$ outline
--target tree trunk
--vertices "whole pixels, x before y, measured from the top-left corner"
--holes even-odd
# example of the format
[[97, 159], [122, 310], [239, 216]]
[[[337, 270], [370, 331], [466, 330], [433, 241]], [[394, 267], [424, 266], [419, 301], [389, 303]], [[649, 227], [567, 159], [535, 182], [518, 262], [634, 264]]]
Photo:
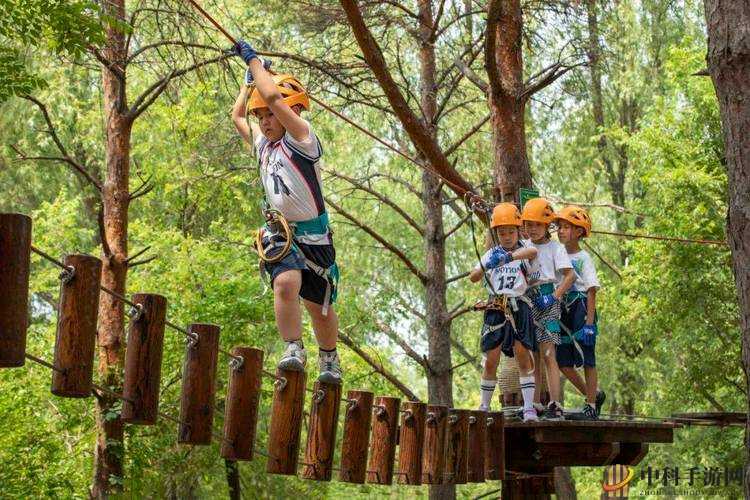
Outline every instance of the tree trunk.
[[[740, 308], [740, 325], [742, 333], [742, 361], [747, 380], [750, 370], [750, 4], [746, 1], [716, 0], [706, 0], [705, 7], [708, 36], [708, 51], [707, 56], [708, 68], [717, 94], [723, 129], [728, 180], [728, 233], [732, 256], [732, 264]], [[746, 459], [745, 470], [745, 498], [750, 498], [750, 465], [747, 454], [750, 449], [750, 419], [745, 434]], [[750, 383], [746, 391], [750, 402]]]
[[490, 85], [489, 101], [493, 136], [493, 153], [494, 157], [493, 170], [494, 198], [498, 201], [518, 202], [520, 187], [531, 188], [532, 182], [527, 153], [525, 129], [525, 112], [526, 100], [522, 95], [524, 88], [523, 74], [522, 43], [523, 20], [520, 0], [496, 1], [498, 18], [495, 46], [487, 49], [493, 53], [486, 55], [488, 64], [495, 64], [499, 73], [499, 85]]
[[[425, 221], [424, 243], [425, 253], [425, 305], [426, 331], [428, 343], [428, 357], [430, 369], [427, 374], [428, 384], [428, 400], [430, 404], [443, 404], [452, 407], [453, 403], [450, 333], [446, 295], [445, 252], [442, 204], [442, 182], [433, 175], [423, 172], [422, 179], [422, 191], [423, 213]], [[436, 139], [434, 123], [437, 111], [436, 64], [433, 33], [434, 19], [430, 0], [418, 0], [420, 46], [419, 54], [420, 72], [420, 103], [423, 116], [432, 138]], [[455, 485], [430, 485], [430, 499], [455, 499]]]
[[[131, 120], [126, 113], [126, 94], [124, 84], [108, 69], [102, 68], [102, 76], [104, 107], [106, 115], [106, 175], [102, 193], [103, 218], [102, 223], [103, 249], [102, 285], [120, 294], [125, 294], [127, 266], [127, 236], [129, 193], [129, 156], [130, 152]], [[94, 474], [91, 496], [95, 498], [106, 498], [111, 492], [120, 490], [123, 476], [123, 424], [118, 412], [112, 411], [119, 400], [103, 394], [97, 398], [96, 412], [97, 438], [94, 457]], [[103, 292], [100, 298], [98, 335], [99, 359], [98, 369], [102, 384], [117, 392], [122, 389], [122, 351], [124, 324], [124, 304]], [[107, 27], [104, 56], [124, 67], [126, 54], [124, 34], [113, 27]], [[112, 0], [102, 4], [105, 13], [117, 19], [125, 20], [125, 0]]]

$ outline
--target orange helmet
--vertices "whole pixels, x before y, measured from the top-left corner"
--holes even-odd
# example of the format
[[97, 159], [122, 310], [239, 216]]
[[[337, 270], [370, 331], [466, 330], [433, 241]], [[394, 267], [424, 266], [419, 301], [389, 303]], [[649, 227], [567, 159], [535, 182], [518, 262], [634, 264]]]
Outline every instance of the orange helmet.
[[523, 208], [521, 217], [523, 221], [531, 221], [549, 224], [555, 220], [556, 215], [550, 203], [545, 198], [534, 198], [527, 201]]
[[555, 220], [564, 220], [575, 226], [583, 228], [585, 237], [589, 237], [591, 230], [591, 220], [587, 212], [582, 208], [574, 205], [570, 205], [562, 209], [557, 216]]
[[[273, 80], [282, 96], [285, 103], [291, 107], [298, 104], [302, 106], [305, 110], [309, 110], [310, 104], [308, 96], [305, 89], [299, 81], [291, 75], [285, 74], [274, 74]], [[267, 105], [256, 88], [254, 88], [247, 103], [247, 111], [251, 112], [256, 109], [266, 107]]]
[[520, 212], [514, 204], [505, 202], [506, 203], [500, 203], [494, 207], [492, 214], [490, 227], [493, 228], [504, 225], [522, 226], [522, 224]]

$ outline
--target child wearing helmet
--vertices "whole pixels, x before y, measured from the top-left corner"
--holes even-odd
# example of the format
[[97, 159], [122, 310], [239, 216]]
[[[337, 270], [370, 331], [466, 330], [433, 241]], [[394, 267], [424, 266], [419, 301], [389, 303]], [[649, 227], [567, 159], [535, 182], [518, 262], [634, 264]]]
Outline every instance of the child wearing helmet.
[[[311, 317], [313, 328], [319, 347], [319, 380], [331, 383], [341, 383], [341, 371], [336, 346], [338, 335], [338, 318], [332, 306], [336, 298], [338, 274], [333, 243], [323, 196], [320, 170], [322, 151], [321, 145], [310, 124], [300, 116], [302, 110], [309, 110], [309, 99], [303, 86], [293, 76], [270, 74], [268, 67], [246, 41], [240, 39], [234, 50], [248, 65], [245, 82], [239, 93], [232, 111], [233, 122], [241, 137], [255, 148], [259, 161], [260, 178], [265, 192], [265, 214], [281, 213], [294, 231], [290, 248], [278, 224], [266, 224], [261, 230], [261, 244], [266, 256], [279, 258], [278, 262], [262, 262], [261, 271], [270, 275], [274, 296], [274, 312], [279, 333], [287, 345], [278, 366], [283, 369], [303, 371], [306, 363], [306, 353], [303, 345], [300, 298]], [[247, 117], [248, 110], [258, 122]], [[289, 252], [280, 257], [286, 246]]]
[[[591, 219], [583, 208], [576, 206], [567, 206], [557, 214], [558, 238], [565, 247], [574, 269], [575, 281], [564, 297], [562, 306], [561, 325], [565, 334], [557, 351], [557, 361], [563, 373], [586, 398], [582, 411], [584, 418], [597, 420], [605, 397], [604, 391], [597, 391], [598, 378], [596, 366], [595, 349], [596, 337], [598, 333], [596, 307], [596, 294], [600, 286], [594, 262], [590, 255], [579, 247], [579, 241], [591, 233]], [[585, 384], [574, 367], [582, 364], [584, 368]]]
[[[543, 412], [543, 418], [550, 420], [560, 420], [564, 418], [563, 410], [560, 402], [560, 373], [556, 358], [556, 346], [560, 345], [560, 301], [575, 279], [571, 263], [565, 248], [558, 242], [550, 240], [549, 226], [555, 219], [555, 213], [550, 203], [545, 198], [534, 198], [526, 202], [521, 216], [528, 238], [523, 243], [537, 249], [538, 255], [532, 264], [529, 276], [529, 287], [525, 295], [533, 302], [532, 312], [535, 324], [536, 340], [540, 351], [537, 355], [545, 364], [550, 400], [546, 408], [541, 407], [541, 392], [538, 386], [533, 401]], [[541, 363], [537, 362], [535, 366], [537, 380], [541, 375]]]
[[480, 410], [489, 411], [496, 382], [496, 374], [501, 352], [507, 356], [516, 358], [519, 367], [521, 391], [524, 402], [524, 421], [538, 419], [533, 406], [534, 382], [532, 354], [529, 352], [535, 348], [531, 303], [523, 296], [527, 286], [526, 275], [529, 262], [536, 257], [536, 249], [519, 244], [521, 220], [519, 210], [512, 203], [500, 203], [493, 210], [490, 226], [500, 244], [488, 250], [482, 257], [479, 264], [469, 275], [471, 281], [476, 282], [483, 278], [490, 295], [484, 315], [481, 342], [481, 349], [484, 355], [484, 369], [480, 385], [481, 393]]

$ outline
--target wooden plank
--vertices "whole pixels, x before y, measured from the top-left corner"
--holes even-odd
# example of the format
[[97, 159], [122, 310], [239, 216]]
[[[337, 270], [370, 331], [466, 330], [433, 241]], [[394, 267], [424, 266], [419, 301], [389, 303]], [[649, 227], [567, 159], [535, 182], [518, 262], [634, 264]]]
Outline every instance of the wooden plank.
[[393, 397], [376, 397], [372, 425], [372, 436], [370, 458], [368, 466], [367, 483], [391, 485], [393, 473], [398, 434], [398, 422], [400, 403], [400, 399]]
[[94, 357], [102, 262], [97, 258], [89, 255], [75, 254], [65, 256], [63, 264], [73, 268], [71, 279], [61, 280], [56, 339], [53, 364], [61, 370], [53, 372], [51, 393], [64, 397], [83, 398], [91, 395]]
[[308, 435], [305, 453], [305, 464], [302, 475], [304, 479], [324, 481], [331, 481], [332, 471], [335, 448], [338, 418], [341, 401], [341, 385], [328, 383], [316, 380], [314, 388], [309, 420]]
[[232, 354], [243, 358], [242, 364], [230, 363], [224, 423], [224, 438], [221, 449], [221, 456], [228, 460], [252, 460], [254, 452], [254, 445], [256, 433], [258, 409], [260, 401], [262, 377], [263, 351], [250, 347], [233, 347]]
[[178, 443], [194, 445], [207, 445], [211, 443], [213, 418], [215, 402], [216, 378], [220, 329], [219, 325], [194, 323], [189, 326], [189, 332], [197, 336], [194, 343], [187, 342], [182, 374], [182, 384], [180, 414], [180, 423], [178, 433]]
[[445, 450], [447, 429], [448, 411], [448, 407], [443, 405], [429, 405], [427, 411], [426, 426], [425, 430], [422, 471], [422, 484], [442, 484], [445, 467]]
[[[542, 424], [558, 424], [555, 425], [526, 424], [534, 430], [534, 440], [540, 443], [595, 443], [618, 442], [648, 442], [673, 443], [673, 424], [657, 424], [635, 425], [629, 422], [607, 423], [609, 425], [596, 425], [600, 422], [563, 422], [542, 422]], [[506, 428], [512, 431], [515, 426], [506, 424]]]
[[28, 300], [32, 222], [28, 216], [20, 214], [2, 213], [0, 217], [0, 368], [24, 366], [25, 360], [25, 352], [29, 315]]
[[634, 466], [640, 463], [649, 451], [649, 447], [648, 443], [620, 443], [620, 453], [615, 457], [611, 463]]
[[501, 412], [490, 412], [487, 418], [487, 443], [485, 451], [485, 479], [490, 480], [500, 480], [505, 479], [505, 459], [504, 428], [504, 414]]
[[267, 462], [266, 472], [270, 474], [296, 475], [297, 472], [300, 438], [302, 424], [306, 378], [305, 372], [288, 370], [277, 368], [277, 379], [274, 383], [274, 395], [271, 412], [271, 420], [268, 437], [268, 450], [269, 458]]
[[348, 401], [344, 421], [344, 427], [341, 451], [341, 462], [339, 479], [344, 482], [363, 484], [366, 477], [368, 450], [371, 427], [371, 420], [373, 397], [373, 392], [349, 390], [347, 394]]
[[598, 466], [611, 464], [620, 452], [620, 443], [531, 443], [527, 449], [522, 452], [517, 449], [510, 455], [509, 469], [522, 471], [532, 467], [585, 466]]
[[476, 410], [470, 412], [469, 425], [468, 450], [468, 469], [467, 482], [476, 483], [485, 481], [485, 462], [487, 450], [487, 412]]
[[468, 479], [468, 445], [469, 423], [470, 410], [460, 409], [451, 409], [450, 412], [446, 437], [446, 451], [444, 479], [444, 484], [465, 484]]
[[399, 440], [399, 471], [398, 484], [421, 485], [423, 453], [423, 446], [427, 405], [420, 402], [405, 402], [403, 406]]

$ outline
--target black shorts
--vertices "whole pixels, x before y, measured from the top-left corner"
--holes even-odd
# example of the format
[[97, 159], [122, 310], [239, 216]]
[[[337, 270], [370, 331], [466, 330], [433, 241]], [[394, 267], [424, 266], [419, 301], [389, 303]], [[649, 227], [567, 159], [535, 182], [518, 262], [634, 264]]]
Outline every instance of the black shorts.
[[[338, 269], [335, 262], [336, 254], [334, 245], [308, 245], [296, 242], [289, 252], [281, 261], [274, 263], [264, 263], [265, 269], [269, 275], [272, 283], [276, 277], [286, 271], [301, 270], [302, 283], [299, 295], [304, 299], [320, 305], [324, 305], [329, 282], [331, 286], [331, 293], [330, 304], [335, 303], [338, 289]], [[309, 269], [306, 263], [306, 258], [324, 269], [331, 269], [331, 280], [326, 278]], [[274, 236], [274, 243], [278, 245], [268, 251], [267, 256], [272, 257], [278, 254], [283, 247], [283, 240], [276, 240], [277, 236]], [[270, 243], [267, 236], [263, 238], [264, 247]]]
[[[497, 310], [486, 310], [484, 316], [484, 323], [482, 328], [481, 347], [483, 353], [499, 347], [506, 356], [514, 357], [513, 347], [515, 340], [520, 341], [528, 350], [536, 350], [536, 346], [531, 309], [524, 301], [516, 300], [517, 310], [512, 311], [515, 329], [511, 321], [507, 321], [504, 312]], [[496, 325], [502, 325], [498, 329]]]
[[595, 367], [596, 365], [595, 345], [584, 345], [578, 342], [578, 345], [582, 351], [583, 357], [572, 341], [570, 335], [574, 335], [585, 326], [587, 314], [587, 299], [584, 297], [579, 297], [568, 305], [563, 305], [561, 314], [562, 336], [562, 343], [557, 347], [556, 356], [557, 362], [560, 367], [572, 367], [576, 366]]

